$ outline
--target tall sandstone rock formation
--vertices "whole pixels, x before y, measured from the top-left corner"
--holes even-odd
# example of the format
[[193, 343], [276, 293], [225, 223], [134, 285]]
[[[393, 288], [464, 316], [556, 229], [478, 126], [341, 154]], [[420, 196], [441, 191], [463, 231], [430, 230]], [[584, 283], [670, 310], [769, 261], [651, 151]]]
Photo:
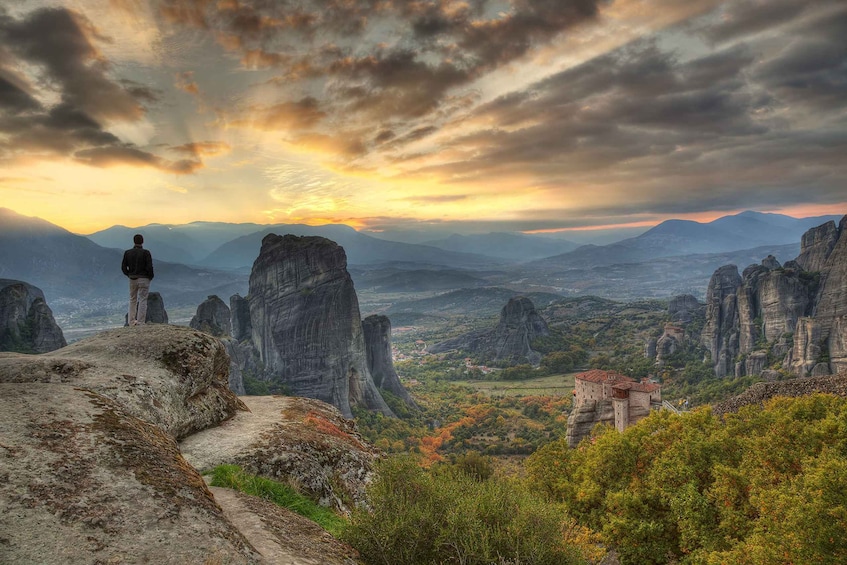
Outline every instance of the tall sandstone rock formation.
[[413, 407], [415, 404], [408, 392], [401, 383], [394, 367], [391, 348], [391, 324], [388, 317], [381, 315], [373, 315], [364, 319], [362, 323], [367, 353], [368, 368], [377, 387], [382, 390], [386, 390], [399, 397], [408, 405]]
[[741, 285], [741, 278], [735, 265], [728, 265], [720, 268], [713, 274], [708, 286], [706, 296], [706, 324], [701, 335], [702, 344], [711, 352], [712, 360], [715, 373], [718, 377], [723, 377], [728, 374], [738, 350], [739, 337], [738, 326], [737, 292]]
[[847, 215], [837, 227], [833, 221], [810, 230], [802, 238], [800, 256], [781, 267], [771, 256], [760, 264], [747, 267], [741, 277], [734, 265], [721, 267], [712, 277], [707, 292], [707, 319], [700, 341], [710, 352], [716, 376], [756, 374], [766, 366], [768, 358], [779, 360], [795, 375], [804, 376], [835, 373], [847, 369], [847, 247]]
[[292, 394], [322, 400], [339, 408], [346, 417], [352, 417], [351, 406], [359, 406], [388, 415], [392, 414], [373, 381], [368, 366], [360, 311], [352, 280], [346, 268], [347, 261], [344, 249], [326, 238], [270, 235], [263, 239], [260, 254], [254, 263], [249, 282], [249, 302], [253, 341], [269, 378], [288, 387]]
[[56, 323], [51, 310], [46, 302], [42, 290], [25, 282], [5, 279], [0, 279], [0, 351], [15, 351], [27, 353], [44, 353], [65, 347], [66, 342], [62, 331]]
[[440, 353], [452, 350], [459, 350], [477, 355], [484, 361], [497, 364], [505, 364], [528, 363], [534, 366], [539, 366], [542, 355], [531, 348], [531, 342], [536, 338], [550, 335], [546, 321], [540, 316], [529, 298], [519, 296], [510, 299], [501, 311], [500, 320], [494, 329], [486, 331], [468, 333], [434, 345], [429, 351], [433, 353]]

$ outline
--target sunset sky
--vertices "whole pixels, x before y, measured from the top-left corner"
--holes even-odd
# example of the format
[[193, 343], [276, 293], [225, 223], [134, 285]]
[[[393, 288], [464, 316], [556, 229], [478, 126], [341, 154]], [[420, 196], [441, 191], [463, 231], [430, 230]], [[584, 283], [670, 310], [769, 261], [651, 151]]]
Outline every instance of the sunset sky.
[[118, 224], [184, 223], [196, 220], [269, 223], [345, 223], [362, 229], [447, 229], [458, 232], [555, 230], [615, 225], [649, 225], [671, 217], [706, 220], [747, 209], [782, 212], [798, 216], [847, 213], [847, 3], [843, 0], [409, 0], [3, 0], [0, 6], [0, 205], [83, 234]]

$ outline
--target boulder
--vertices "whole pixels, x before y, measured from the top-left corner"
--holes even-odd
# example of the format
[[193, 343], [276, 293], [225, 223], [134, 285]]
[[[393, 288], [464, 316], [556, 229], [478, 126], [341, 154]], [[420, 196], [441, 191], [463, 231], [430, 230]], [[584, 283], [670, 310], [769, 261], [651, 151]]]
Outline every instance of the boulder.
[[229, 308], [217, 295], [209, 295], [205, 301], [198, 306], [195, 316], [191, 320], [189, 325], [190, 327], [210, 334], [217, 337], [228, 336], [231, 334], [231, 313]]
[[757, 375], [761, 375], [768, 365], [768, 355], [767, 351], [755, 351], [750, 353], [745, 360], [744, 374], [753, 376]]
[[164, 304], [163, 296], [158, 292], [150, 292], [148, 295], [148, 302], [146, 318], [146, 323], [163, 324], [167, 324], [169, 321], [167, 313]]
[[36, 287], [24, 282], [5, 279], [0, 279], [0, 351], [15, 351], [25, 353], [43, 353], [55, 350], [65, 346], [66, 342], [61, 329], [56, 323], [51, 310], [46, 302], [42, 291]]

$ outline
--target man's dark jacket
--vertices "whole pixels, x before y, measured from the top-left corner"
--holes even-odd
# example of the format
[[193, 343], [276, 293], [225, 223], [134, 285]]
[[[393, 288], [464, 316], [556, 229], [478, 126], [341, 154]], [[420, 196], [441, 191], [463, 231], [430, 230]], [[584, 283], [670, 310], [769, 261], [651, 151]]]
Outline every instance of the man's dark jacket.
[[125, 251], [122, 262], [122, 272], [131, 279], [144, 278], [153, 279], [154, 275], [151, 252], [137, 245]]

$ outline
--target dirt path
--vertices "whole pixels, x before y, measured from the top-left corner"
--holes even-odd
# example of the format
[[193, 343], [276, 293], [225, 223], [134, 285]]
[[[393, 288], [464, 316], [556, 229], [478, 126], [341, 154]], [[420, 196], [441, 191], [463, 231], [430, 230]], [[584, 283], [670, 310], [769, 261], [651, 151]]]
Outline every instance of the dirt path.
[[204, 472], [222, 464], [231, 463], [237, 454], [258, 438], [262, 431], [269, 429], [275, 424], [285, 423], [285, 419], [282, 412], [289, 404], [289, 399], [281, 396], [243, 396], [239, 398], [249, 407], [250, 412], [238, 412], [234, 417], [218, 426], [201, 431], [182, 440], [180, 449], [184, 457], [195, 469]]
[[[223, 509], [225, 517], [246, 537], [248, 541], [262, 556], [264, 563], [279, 565], [322, 565], [322, 561], [296, 555], [289, 549], [280, 544], [276, 534], [265, 522], [268, 518], [257, 513], [257, 501], [233, 490], [219, 487], [210, 487], [216, 500]], [[288, 537], [299, 536], [310, 537], [310, 532], [299, 531], [295, 528], [288, 528]]]
[[[226, 488], [210, 487], [215, 499], [223, 510], [226, 517], [262, 556], [262, 563], [278, 565], [357, 565], [356, 550], [334, 538], [314, 522], [289, 510], [277, 506], [269, 501]], [[216, 427], [207, 429], [185, 438], [179, 445], [185, 459], [196, 469], [203, 472], [222, 464], [234, 463], [238, 455], [250, 450], [252, 445], [271, 429], [297, 425], [285, 417], [284, 411], [293, 404], [288, 397], [241, 397], [251, 412], [238, 412], [236, 416]]]

